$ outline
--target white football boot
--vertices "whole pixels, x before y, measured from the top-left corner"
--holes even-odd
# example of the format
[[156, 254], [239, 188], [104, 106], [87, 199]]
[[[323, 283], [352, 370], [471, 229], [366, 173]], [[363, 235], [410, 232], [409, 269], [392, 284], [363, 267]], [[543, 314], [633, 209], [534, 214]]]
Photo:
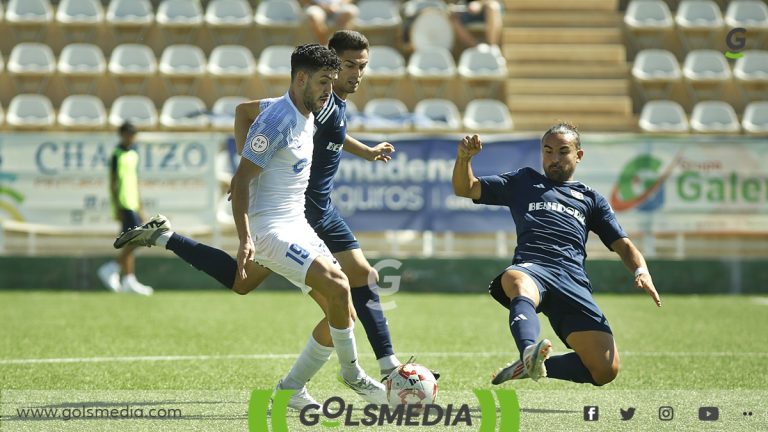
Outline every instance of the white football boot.
[[129, 244], [134, 245], [150, 247], [155, 245], [156, 239], [161, 235], [171, 230], [171, 226], [170, 221], [164, 216], [159, 214], [154, 216], [147, 222], [140, 226], [134, 227], [120, 234], [115, 241], [113, 245], [117, 250]]
[[279, 390], [295, 390], [294, 394], [291, 397], [288, 402], [288, 408], [301, 411], [305, 407], [309, 405], [313, 405], [319, 408], [320, 404], [309, 394], [307, 390], [306, 385], [299, 389], [287, 389], [282, 386], [283, 380], [281, 379], [275, 388], [275, 393]]
[[528, 376], [535, 381], [547, 376], [546, 368], [544, 364], [545, 360], [549, 357], [552, 349], [552, 343], [547, 339], [543, 339], [539, 342], [529, 346], [524, 350], [523, 357], [523, 363]]

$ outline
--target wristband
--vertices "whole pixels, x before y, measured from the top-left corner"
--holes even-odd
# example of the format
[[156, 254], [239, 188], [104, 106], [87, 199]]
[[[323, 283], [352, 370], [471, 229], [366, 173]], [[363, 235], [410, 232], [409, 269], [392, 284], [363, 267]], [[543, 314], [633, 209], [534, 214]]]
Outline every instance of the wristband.
[[645, 274], [649, 274], [649, 272], [647, 268], [645, 267], [639, 267], [635, 270], [634, 275], [635, 279], [636, 278], [641, 275]]

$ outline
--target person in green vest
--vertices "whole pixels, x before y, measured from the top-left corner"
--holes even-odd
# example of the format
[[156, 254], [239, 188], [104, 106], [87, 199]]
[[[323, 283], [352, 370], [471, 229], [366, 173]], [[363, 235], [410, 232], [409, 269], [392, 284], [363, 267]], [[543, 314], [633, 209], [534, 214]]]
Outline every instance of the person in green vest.
[[[142, 212], [138, 179], [139, 154], [136, 148], [135, 141], [137, 130], [133, 124], [125, 121], [118, 130], [120, 140], [111, 158], [109, 183], [111, 202], [115, 218], [121, 222], [123, 232], [142, 224]], [[117, 261], [111, 261], [101, 266], [98, 271], [98, 276], [107, 287], [116, 292], [124, 292], [150, 295], [154, 292], [151, 287], [140, 283], [135, 276], [134, 246], [121, 249]]]

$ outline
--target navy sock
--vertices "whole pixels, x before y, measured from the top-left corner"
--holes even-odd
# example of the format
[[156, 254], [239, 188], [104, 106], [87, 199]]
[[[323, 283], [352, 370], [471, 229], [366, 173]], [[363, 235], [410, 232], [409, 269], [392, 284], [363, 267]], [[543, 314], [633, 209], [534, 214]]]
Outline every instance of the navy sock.
[[174, 232], [171, 236], [166, 245], [166, 249], [173, 251], [175, 254], [197, 269], [204, 272], [218, 281], [227, 288], [232, 289], [237, 271], [237, 263], [230, 255], [223, 251], [206, 245], [186, 237], [180, 235]]
[[580, 358], [574, 351], [567, 354], [550, 357], [545, 361], [545, 365], [547, 372], [547, 377], [579, 383], [588, 383], [597, 385], [586, 366], [583, 363]]
[[[372, 347], [377, 359], [394, 354], [390, 335], [386, 319], [380, 306], [380, 299], [377, 293], [368, 286], [357, 287], [351, 289], [351, 295], [358, 319], [362, 324], [365, 330], [368, 340]], [[369, 308], [369, 301], [373, 304]]]
[[540, 325], [533, 301], [527, 297], [517, 296], [510, 301], [510, 307], [509, 320], [510, 330], [515, 340], [521, 360], [526, 347], [536, 343], [538, 337], [540, 332]]

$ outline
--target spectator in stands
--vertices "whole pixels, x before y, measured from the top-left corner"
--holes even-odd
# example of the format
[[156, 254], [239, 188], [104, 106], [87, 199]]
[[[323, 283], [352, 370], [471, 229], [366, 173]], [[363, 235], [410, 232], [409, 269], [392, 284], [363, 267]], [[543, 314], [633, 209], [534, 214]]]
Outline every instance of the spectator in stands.
[[[137, 131], [133, 124], [126, 122], [118, 130], [120, 139], [111, 159], [109, 184], [111, 201], [115, 218], [120, 221], [123, 232], [142, 224], [142, 213], [138, 181], [139, 154], [134, 143]], [[98, 271], [98, 276], [107, 287], [116, 292], [128, 292], [146, 295], [152, 295], [153, 291], [152, 287], [139, 283], [134, 274], [135, 262], [133, 253], [136, 247], [128, 246], [120, 251], [117, 262], [111, 261], [101, 266]]]
[[306, 9], [305, 9], [310, 25], [312, 31], [321, 45], [327, 45], [331, 32], [330, 27], [334, 27], [338, 29], [350, 29], [352, 22], [358, 14], [358, 9], [356, 5], [352, 4], [350, 0], [301, 0]]
[[465, 47], [474, 47], [479, 43], [469, 30], [468, 26], [477, 23], [484, 23], [485, 43], [494, 46], [499, 46], [502, 28], [502, 8], [499, 0], [454, 0], [451, 9], [451, 22], [457, 38], [461, 45]]

